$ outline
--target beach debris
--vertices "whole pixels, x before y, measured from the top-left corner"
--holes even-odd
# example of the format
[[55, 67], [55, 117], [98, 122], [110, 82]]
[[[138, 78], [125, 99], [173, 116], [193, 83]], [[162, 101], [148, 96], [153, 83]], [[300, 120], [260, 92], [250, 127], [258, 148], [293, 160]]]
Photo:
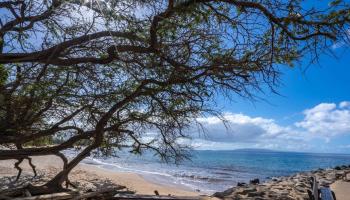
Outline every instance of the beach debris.
[[159, 196], [159, 192], [156, 190], [154, 190], [155, 195]]

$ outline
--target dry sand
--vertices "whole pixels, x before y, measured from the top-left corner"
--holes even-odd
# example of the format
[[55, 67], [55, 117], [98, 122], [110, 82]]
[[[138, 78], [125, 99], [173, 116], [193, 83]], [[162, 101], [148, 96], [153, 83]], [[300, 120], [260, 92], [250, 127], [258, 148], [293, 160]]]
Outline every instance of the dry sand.
[[[111, 171], [99, 168], [97, 166], [86, 164], [80, 164], [70, 173], [70, 180], [77, 185], [84, 188], [89, 188], [104, 187], [107, 185], [121, 185], [125, 186], [130, 190], [134, 191], [138, 194], [147, 194], [154, 195], [154, 191], [157, 190], [160, 195], [168, 195], [168, 194], [180, 196], [197, 196], [201, 194], [195, 191], [191, 191], [191, 189], [181, 188], [174, 186], [170, 186], [157, 184], [147, 181], [141, 176], [137, 174]], [[19, 182], [21, 185], [30, 182], [36, 184], [40, 184], [42, 180], [46, 180], [53, 176], [62, 166], [61, 160], [55, 156], [44, 156], [42, 157], [34, 157], [33, 162], [37, 167], [39, 174], [38, 178], [32, 180], [32, 172], [27, 162], [22, 163], [21, 166], [24, 170], [23, 176]], [[13, 168], [15, 160], [8, 160], [4, 161], [0, 161], [0, 176], [2, 185], [0, 187], [11, 187], [14, 182], [14, 177], [17, 173], [17, 170]]]
[[336, 198], [338, 200], [350, 200], [350, 182], [341, 181], [337, 181], [331, 185], [331, 189], [335, 192]]

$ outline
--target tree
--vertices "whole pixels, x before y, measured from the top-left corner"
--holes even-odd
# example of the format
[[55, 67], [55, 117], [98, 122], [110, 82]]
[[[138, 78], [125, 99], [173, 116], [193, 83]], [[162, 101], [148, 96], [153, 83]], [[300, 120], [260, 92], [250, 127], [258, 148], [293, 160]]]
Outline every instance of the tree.
[[[64, 162], [63, 170], [43, 186], [30, 186], [31, 193], [40, 194], [63, 190], [62, 183], [69, 183], [68, 176], [70, 171], [93, 151], [98, 150], [107, 153], [118, 148], [129, 147], [133, 153], [140, 153], [145, 149], [151, 149], [165, 160], [179, 161], [186, 156], [187, 145], [180, 140], [190, 137], [184, 131], [195, 118], [206, 113], [217, 114], [210, 103], [217, 94], [236, 94], [249, 98], [254, 98], [255, 93], [267, 85], [273, 90], [278, 83], [279, 67], [295, 65], [303, 55], [309, 55], [312, 61], [317, 59], [319, 53], [326, 52], [333, 43], [347, 41], [350, 16], [350, 5], [340, 0], [335, 0], [324, 8], [306, 8], [302, 0], [261, 0], [257, 1], [213, 0], [144, 0], [98, 1], [60, 0], [0, 1], [1, 26], [0, 33], [0, 144], [10, 147], [0, 151], [0, 159], [16, 159], [20, 162], [33, 156], [46, 155], [58, 155]], [[53, 145], [27, 146], [42, 138], [62, 137], [63, 141]], [[61, 152], [79, 145], [83, 147], [80, 153], [69, 162]]]

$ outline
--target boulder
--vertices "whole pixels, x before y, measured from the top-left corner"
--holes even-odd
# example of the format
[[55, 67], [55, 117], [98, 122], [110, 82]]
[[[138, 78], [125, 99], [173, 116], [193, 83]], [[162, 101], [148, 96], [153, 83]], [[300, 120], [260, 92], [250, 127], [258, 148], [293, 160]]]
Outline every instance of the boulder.
[[246, 186], [247, 184], [243, 182], [238, 182], [237, 185], [237, 187]]
[[212, 195], [213, 197], [222, 198], [223, 198], [230, 195], [234, 192], [234, 188], [229, 188], [231, 189], [228, 189], [222, 192], [217, 192]]
[[260, 183], [260, 180], [258, 178], [250, 180], [250, 184], [256, 185]]

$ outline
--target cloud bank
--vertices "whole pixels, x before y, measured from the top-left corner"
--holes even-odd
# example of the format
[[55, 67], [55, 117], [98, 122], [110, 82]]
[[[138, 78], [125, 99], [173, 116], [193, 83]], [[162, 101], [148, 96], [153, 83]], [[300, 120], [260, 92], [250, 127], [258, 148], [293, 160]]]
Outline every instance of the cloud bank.
[[253, 117], [239, 113], [223, 113], [225, 123], [216, 117], [204, 117], [196, 120], [203, 125], [204, 134], [197, 134], [199, 129], [194, 126], [189, 132], [193, 138], [192, 144], [199, 149], [225, 149], [248, 148], [264, 148], [280, 150], [303, 151], [309, 151], [315, 148], [311, 142], [315, 139], [322, 140], [328, 142], [334, 137], [344, 135], [350, 135], [350, 101], [343, 101], [338, 104], [332, 103], [321, 103], [312, 108], [307, 109], [301, 112], [303, 119], [292, 124], [284, 126], [278, 124], [277, 120], [260, 117]]

